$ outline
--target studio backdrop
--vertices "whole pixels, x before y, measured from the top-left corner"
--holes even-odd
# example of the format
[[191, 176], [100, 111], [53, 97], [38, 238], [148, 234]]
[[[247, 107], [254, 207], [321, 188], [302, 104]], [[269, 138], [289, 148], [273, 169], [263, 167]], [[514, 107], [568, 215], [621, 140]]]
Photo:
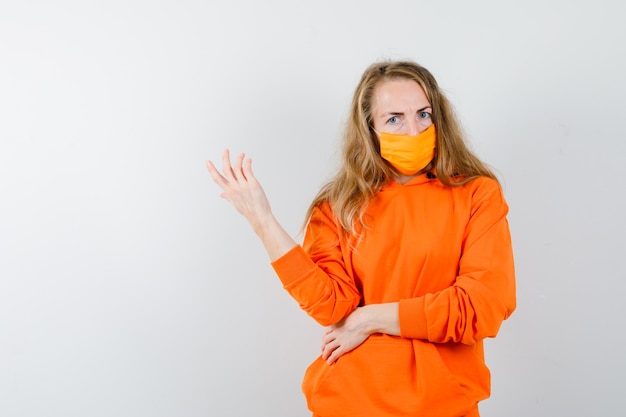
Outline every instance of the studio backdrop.
[[204, 167], [207, 159], [219, 162], [223, 149], [249, 154], [278, 219], [299, 242], [307, 205], [339, 165], [339, 143], [351, 96], [363, 70], [375, 60], [411, 59], [429, 68], [453, 103], [474, 151], [498, 172], [509, 205], [518, 283], [518, 309], [485, 348], [493, 382], [492, 397], [480, 405], [483, 417], [626, 416], [623, 394], [625, 328], [622, 297], [626, 290], [624, 198], [626, 33], [622, 1], [444, 1], [166, 1], [116, 0], [105, 2], [25, 0], [0, 3], [0, 415], [6, 417], [92, 417], [309, 416], [300, 386], [305, 367], [318, 356], [323, 330], [283, 290], [258, 239], [242, 217], [223, 198]]

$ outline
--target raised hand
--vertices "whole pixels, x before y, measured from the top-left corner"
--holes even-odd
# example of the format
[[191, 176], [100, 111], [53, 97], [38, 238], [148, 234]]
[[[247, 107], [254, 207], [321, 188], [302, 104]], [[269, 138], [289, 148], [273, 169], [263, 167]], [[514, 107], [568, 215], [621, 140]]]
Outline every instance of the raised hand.
[[245, 158], [245, 154], [241, 153], [235, 160], [234, 165], [231, 165], [229, 150], [225, 150], [222, 157], [222, 173], [220, 173], [211, 161], [207, 161], [207, 166], [208, 170], [216, 184], [224, 191], [220, 196], [230, 202], [248, 221], [257, 232], [261, 224], [271, 216], [271, 208], [263, 189], [261, 185], [252, 172], [252, 160], [249, 158]]
[[207, 161], [207, 168], [216, 184], [223, 190], [221, 196], [233, 205], [248, 221], [261, 240], [272, 262], [277, 259], [295, 246], [295, 242], [273, 216], [269, 202], [261, 185], [252, 172], [252, 160], [242, 153], [235, 160], [234, 165], [231, 165], [229, 150], [225, 150], [222, 157], [222, 170], [221, 174], [211, 161]]

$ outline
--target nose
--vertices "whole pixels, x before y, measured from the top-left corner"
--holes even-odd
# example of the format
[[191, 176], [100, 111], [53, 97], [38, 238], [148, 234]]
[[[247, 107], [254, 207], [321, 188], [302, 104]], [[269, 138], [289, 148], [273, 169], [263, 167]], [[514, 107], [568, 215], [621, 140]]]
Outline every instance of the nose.
[[423, 126], [419, 124], [417, 120], [413, 120], [409, 119], [407, 125], [407, 134], [413, 136], [415, 136], [419, 134], [425, 130]]
[[406, 134], [409, 135], [414, 136], [418, 135], [426, 130], [432, 123], [430, 120], [408, 119], [406, 126]]

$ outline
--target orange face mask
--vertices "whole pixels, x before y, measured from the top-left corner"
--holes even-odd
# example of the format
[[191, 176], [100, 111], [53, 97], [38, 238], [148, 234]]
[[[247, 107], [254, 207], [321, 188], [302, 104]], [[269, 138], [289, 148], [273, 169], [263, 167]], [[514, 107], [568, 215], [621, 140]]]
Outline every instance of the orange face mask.
[[398, 134], [393, 134], [385, 132], [380, 132], [380, 146], [381, 156], [386, 160], [401, 173], [405, 175], [411, 175], [417, 173], [429, 164], [434, 157], [434, 152], [436, 145], [436, 133], [434, 123], [417, 136]]

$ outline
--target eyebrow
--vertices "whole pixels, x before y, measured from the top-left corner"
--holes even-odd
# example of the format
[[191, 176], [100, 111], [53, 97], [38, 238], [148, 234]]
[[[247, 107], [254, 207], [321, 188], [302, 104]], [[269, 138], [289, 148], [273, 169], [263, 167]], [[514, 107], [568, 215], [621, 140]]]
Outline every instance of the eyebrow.
[[[387, 112], [380, 115], [383, 116], [391, 116], [404, 115], [404, 112]], [[432, 111], [432, 106], [429, 105], [420, 109], [418, 109], [416, 113], [418, 113], [430, 108]]]

